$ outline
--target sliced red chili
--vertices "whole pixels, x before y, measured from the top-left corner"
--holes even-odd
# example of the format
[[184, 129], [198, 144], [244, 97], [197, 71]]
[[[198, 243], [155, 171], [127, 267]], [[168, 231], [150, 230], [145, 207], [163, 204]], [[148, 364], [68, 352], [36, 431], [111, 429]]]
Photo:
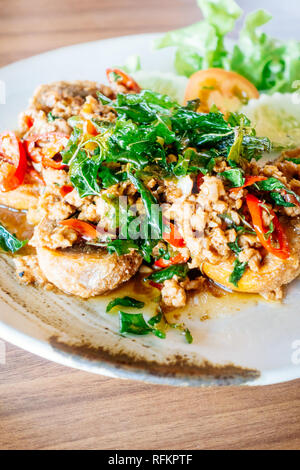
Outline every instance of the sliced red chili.
[[163, 286], [162, 284], [156, 283], [153, 281], [149, 281], [149, 285], [150, 285], [155, 288], [159, 290], [162, 290]]
[[141, 89], [140, 87], [134, 79], [122, 70], [116, 68], [114, 69], [108, 68], [106, 71], [107, 78], [110, 83], [117, 83], [118, 85], [122, 85], [126, 87], [127, 89], [135, 92], [136, 93], [140, 93]]
[[[273, 254], [279, 258], [284, 260], [290, 258], [290, 249], [287, 237], [276, 215], [272, 209], [269, 209], [269, 212], [272, 217], [272, 222], [274, 226], [274, 231], [267, 239], [266, 237], [269, 232], [269, 228], [265, 227], [263, 219], [263, 206], [262, 208], [263, 202], [253, 195], [249, 193], [246, 198], [246, 202], [252, 219], [252, 223], [259, 240], [261, 244], [265, 247], [267, 251]], [[278, 247], [274, 246], [273, 242], [275, 239], [278, 244]]]
[[202, 173], [200, 173], [197, 175], [197, 179], [196, 181], [198, 190], [200, 191], [201, 187], [204, 182], [204, 177]]
[[98, 134], [98, 132], [95, 126], [92, 121], [88, 120], [86, 122], [86, 130], [87, 134], [94, 136], [97, 136]]
[[188, 258], [184, 257], [180, 254], [180, 253], [175, 256], [171, 258], [168, 260], [161, 258], [154, 262], [155, 266], [162, 268], [165, 268], [174, 265], [175, 265], [188, 262]]
[[0, 134], [0, 190], [3, 192], [7, 192], [18, 188], [23, 182], [25, 177], [27, 166], [27, 162], [26, 153], [22, 143], [21, 142], [14, 132], [7, 131]]
[[65, 185], [60, 188], [60, 193], [63, 198], [74, 190], [75, 189], [71, 186], [69, 185]]
[[34, 119], [30, 116], [26, 115], [24, 117], [24, 121], [26, 125], [28, 128], [29, 130], [32, 126], [33, 128], [34, 123]]
[[163, 239], [169, 243], [174, 247], [178, 248], [182, 248], [186, 246], [184, 239], [183, 239], [175, 225], [172, 223], [169, 224], [170, 228], [170, 232], [164, 232], [163, 235]]
[[69, 220], [64, 220], [59, 223], [62, 225], [67, 226], [78, 232], [81, 237], [87, 240], [93, 240], [99, 238], [99, 236], [97, 230], [95, 226], [89, 223], [75, 219], [67, 219]]
[[28, 156], [36, 163], [41, 163], [45, 168], [62, 169], [68, 168], [63, 164], [61, 162], [54, 159], [66, 146], [68, 142], [69, 138], [67, 135], [59, 132], [53, 132], [40, 135], [35, 135], [31, 136], [25, 140], [24, 144], [27, 151]]
[[263, 181], [268, 179], [267, 177], [259, 176], [246, 176], [245, 179], [245, 184], [242, 186], [234, 188], [231, 188], [230, 191], [235, 192], [241, 191], [240, 190], [253, 185], [258, 182]]

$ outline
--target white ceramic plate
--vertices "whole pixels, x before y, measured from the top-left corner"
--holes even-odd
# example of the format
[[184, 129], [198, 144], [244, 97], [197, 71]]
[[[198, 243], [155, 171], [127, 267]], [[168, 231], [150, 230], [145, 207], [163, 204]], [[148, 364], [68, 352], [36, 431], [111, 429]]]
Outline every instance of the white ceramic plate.
[[[118, 333], [118, 320], [116, 316], [104, 314], [107, 299], [84, 302], [61, 294], [45, 292], [29, 287], [22, 287], [15, 280], [10, 258], [1, 256], [0, 265], [0, 337], [35, 354], [66, 365], [101, 374], [179, 385], [236, 384], [266, 385], [300, 378], [300, 366], [297, 362], [300, 339], [300, 290], [297, 282], [290, 287], [283, 305], [268, 303], [256, 298], [222, 299], [202, 299], [200, 307], [192, 302], [188, 309], [189, 315], [184, 319], [195, 337], [192, 345], [186, 344], [184, 338], [176, 331], [170, 331], [165, 341], [152, 336], [123, 338]], [[17, 114], [26, 108], [28, 100], [37, 85], [58, 80], [88, 79], [105, 82], [105, 68], [114, 65], [122, 65], [130, 54], [141, 54], [144, 69], [149, 70], [171, 71], [172, 53], [168, 50], [152, 53], [151, 46], [154, 35], [139, 35], [83, 44], [57, 50], [12, 64], [0, 70], [0, 79], [6, 83], [6, 105], [0, 104], [0, 130], [17, 127]], [[213, 314], [211, 319], [200, 322], [200, 315], [206, 313]]]

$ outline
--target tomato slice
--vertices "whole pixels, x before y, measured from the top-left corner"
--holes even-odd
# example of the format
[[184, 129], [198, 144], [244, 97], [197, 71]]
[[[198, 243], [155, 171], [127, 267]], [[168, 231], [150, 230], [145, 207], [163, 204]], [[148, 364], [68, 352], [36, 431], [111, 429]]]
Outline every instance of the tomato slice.
[[63, 164], [59, 161], [54, 160], [54, 157], [62, 151], [66, 146], [69, 140], [69, 136], [65, 134], [57, 132], [53, 132], [40, 135], [34, 135], [26, 139], [24, 143], [28, 156], [36, 163], [41, 163], [45, 168], [62, 169], [68, 168]]
[[[263, 202], [251, 194], [247, 194], [246, 201], [252, 220], [253, 226], [260, 242], [266, 249], [269, 252], [273, 254], [279, 258], [284, 260], [290, 258], [290, 250], [288, 240], [284, 231], [276, 215], [271, 208], [269, 211], [273, 218], [272, 221], [274, 225], [274, 231], [267, 239], [266, 236], [269, 231], [264, 225], [262, 211], [262, 206]], [[273, 240], [276, 240], [279, 246], [277, 248], [272, 244]]]
[[182, 248], [186, 246], [184, 239], [183, 239], [175, 225], [173, 223], [169, 223], [170, 231], [171, 232], [164, 232], [163, 235], [163, 239], [169, 243], [174, 247], [178, 248]]
[[259, 93], [255, 86], [245, 78], [237, 73], [217, 68], [210, 68], [212, 69], [198, 71], [190, 77], [185, 93], [185, 102], [199, 98], [200, 100], [199, 112], [208, 113], [213, 105], [216, 105], [219, 110], [225, 114], [231, 112], [235, 112], [239, 110], [243, 104], [245, 104], [251, 99], [259, 99]]
[[188, 258], [184, 257], [183, 257], [180, 253], [175, 256], [171, 258], [168, 260], [161, 258], [155, 261], [154, 265], [161, 268], [165, 268], [174, 265], [175, 265], [188, 262]]
[[86, 222], [78, 220], [79, 219], [67, 219], [69, 220], [64, 220], [59, 223], [62, 225], [67, 226], [71, 228], [80, 234], [81, 237], [87, 240], [94, 240], [98, 238], [99, 238], [99, 236], [97, 230], [95, 226]]
[[106, 73], [108, 80], [111, 84], [116, 83], [119, 85], [121, 85], [125, 86], [128, 90], [133, 91], [136, 93], [140, 93], [141, 89], [140, 87], [134, 79], [122, 70], [116, 68], [112, 69], [113, 68], [107, 68]]
[[23, 145], [14, 132], [7, 131], [0, 134], [0, 190], [3, 192], [7, 192], [18, 188], [23, 182], [25, 177], [27, 166], [27, 162], [26, 153]]

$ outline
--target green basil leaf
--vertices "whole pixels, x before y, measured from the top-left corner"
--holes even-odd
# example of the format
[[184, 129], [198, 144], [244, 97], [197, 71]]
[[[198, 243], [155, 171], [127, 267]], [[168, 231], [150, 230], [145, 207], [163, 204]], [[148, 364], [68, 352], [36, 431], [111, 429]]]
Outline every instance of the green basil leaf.
[[189, 345], [190, 344], [193, 342], [193, 338], [189, 329], [187, 328], [182, 324], [175, 324], [169, 323], [169, 326], [172, 328], [177, 329], [183, 332], [187, 341]]
[[175, 275], [182, 279], [186, 278], [189, 269], [187, 264], [178, 264], [161, 270], [153, 273], [144, 280], [151, 280], [157, 283], [161, 283], [165, 281], [165, 280], [172, 279]]
[[136, 242], [132, 240], [127, 240], [117, 239], [108, 243], [107, 247], [109, 254], [115, 253], [119, 256], [130, 253], [131, 250], [133, 249], [137, 250], [139, 248], [137, 243]]
[[69, 139], [68, 143], [66, 147], [61, 153], [63, 161], [63, 163], [68, 164], [78, 149], [79, 142], [82, 135], [82, 133], [81, 129], [75, 127]]
[[131, 297], [127, 296], [126, 296], [122, 298], [116, 298], [114, 299], [107, 305], [106, 310], [107, 313], [117, 306], [123, 306], [128, 307], [141, 309], [145, 306], [144, 302], [139, 301]]
[[247, 268], [248, 264], [248, 263], [245, 262], [243, 263], [236, 259], [234, 263], [234, 269], [231, 275], [230, 274], [229, 282], [233, 284], [236, 287], [238, 287], [238, 284], [241, 279], [243, 276]]
[[277, 206], [290, 207], [295, 207], [295, 204], [288, 202], [287, 202], [281, 194], [276, 192], [271, 192], [269, 195], [272, 200], [274, 201]]
[[158, 329], [150, 327], [146, 322], [142, 314], [130, 314], [125, 312], [119, 311], [120, 331], [121, 334], [128, 333], [138, 335], [146, 335], [151, 333], [160, 338], [161, 339], [165, 339], [166, 335], [164, 332]]
[[153, 331], [146, 322], [142, 313], [136, 314], [130, 314], [125, 312], [119, 311], [120, 329], [120, 333], [130, 333], [138, 335], [144, 335], [148, 334]]
[[218, 174], [231, 182], [232, 183], [232, 187], [239, 187], [243, 186], [245, 182], [244, 173], [242, 169], [238, 168], [234, 168], [234, 169], [227, 170], [221, 173]]
[[300, 165], [300, 158], [287, 158], [284, 160], [288, 161], [293, 162], [293, 163], [298, 165], [299, 163]]
[[228, 245], [231, 250], [232, 251], [236, 254], [238, 255], [242, 250], [239, 245], [238, 242], [238, 236], [235, 241], [236, 242], [232, 242], [228, 243]]
[[101, 104], [106, 105], [111, 105], [113, 103], [111, 99], [107, 97], [100, 92], [98, 90], [97, 94], [98, 100], [99, 100]]
[[277, 189], [286, 189], [286, 187], [281, 181], [276, 178], [272, 177], [268, 178], [268, 179], [261, 181], [255, 183], [258, 188], [263, 191], [273, 191]]
[[0, 224], [0, 247], [3, 251], [8, 252], [14, 253], [18, 251], [25, 246], [28, 242], [28, 240], [22, 241], [19, 240]]
[[152, 317], [148, 322], [149, 325], [153, 326], [161, 322], [163, 316], [161, 312], [159, 313], [155, 316]]
[[52, 112], [49, 112], [47, 115], [47, 119], [49, 123], [51, 123], [55, 121], [57, 119], [61, 119], [58, 117], [53, 115]]

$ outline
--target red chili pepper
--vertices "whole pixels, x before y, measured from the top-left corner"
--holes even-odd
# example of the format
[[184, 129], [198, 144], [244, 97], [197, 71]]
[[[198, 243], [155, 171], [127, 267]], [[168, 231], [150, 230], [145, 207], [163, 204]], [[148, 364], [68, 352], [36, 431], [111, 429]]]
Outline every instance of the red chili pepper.
[[86, 130], [87, 134], [95, 136], [99, 135], [98, 134], [98, 132], [94, 124], [89, 120], [87, 120], [86, 123]]
[[63, 198], [74, 190], [75, 189], [71, 186], [69, 185], [65, 185], [60, 188], [60, 193]]
[[246, 176], [245, 179], [245, 183], [243, 186], [229, 189], [232, 192], [237, 192], [258, 182], [263, 181], [268, 179], [267, 177], [259, 176]]
[[155, 266], [162, 268], [165, 268], [174, 265], [175, 265], [188, 262], [188, 258], [184, 257], [180, 254], [180, 253], [175, 256], [171, 258], [168, 260], [161, 258], [154, 262]]
[[58, 132], [53, 132], [40, 135], [34, 135], [26, 139], [24, 143], [27, 151], [28, 156], [36, 163], [41, 163], [45, 168], [62, 169], [68, 168], [64, 165], [61, 162], [54, 160], [54, 157], [62, 151], [66, 147], [69, 137], [65, 134]]
[[202, 173], [200, 173], [197, 176], [197, 178], [196, 182], [198, 190], [200, 191], [201, 187], [204, 182], [204, 177]]
[[24, 117], [24, 121], [26, 125], [30, 130], [31, 126], [32, 128], [34, 124], [34, 119], [30, 116], [26, 115]]
[[23, 145], [14, 132], [7, 131], [0, 134], [0, 191], [7, 192], [18, 188], [23, 182], [25, 177], [27, 166], [27, 162], [26, 153]]
[[162, 290], [163, 286], [162, 284], [156, 283], [153, 281], [149, 281], [149, 285], [150, 285], [155, 288], [159, 290]]
[[[246, 198], [247, 205], [252, 219], [253, 226], [260, 242], [266, 249], [269, 252], [273, 254], [279, 258], [284, 260], [289, 258], [291, 253], [290, 252], [289, 244], [285, 233], [276, 215], [271, 208], [269, 211], [272, 217], [272, 221], [274, 225], [274, 232], [266, 240], [266, 235], [269, 230], [264, 225], [262, 211], [262, 206], [263, 202], [261, 201], [252, 194], [248, 194]], [[277, 241], [279, 246], [277, 249], [272, 243], [273, 239]]]
[[163, 235], [163, 239], [169, 243], [173, 246], [177, 248], [182, 248], [186, 246], [184, 239], [183, 239], [175, 225], [172, 223], [170, 223], [170, 232], [164, 232]]
[[71, 228], [80, 234], [81, 237], [87, 240], [93, 240], [99, 238], [99, 236], [97, 230], [95, 226], [86, 222], [78, 220], [79, 219], [67, 219], [69, 220], [64, 220], [59, 223], [62, 225], [67, 226]]
[[[134, 91], [136, 93], [140, 93], [141, 89], [140, 87], [134, 79], [126, 73], [119, 69], [114, 69], [108, 68], [106, 71], [107, 78], [110, 83], [117, 83], [117, 84], [125, 86], [128, 90]], [[112, 74], [115, 74], [115, 77], [112, 77]]]

